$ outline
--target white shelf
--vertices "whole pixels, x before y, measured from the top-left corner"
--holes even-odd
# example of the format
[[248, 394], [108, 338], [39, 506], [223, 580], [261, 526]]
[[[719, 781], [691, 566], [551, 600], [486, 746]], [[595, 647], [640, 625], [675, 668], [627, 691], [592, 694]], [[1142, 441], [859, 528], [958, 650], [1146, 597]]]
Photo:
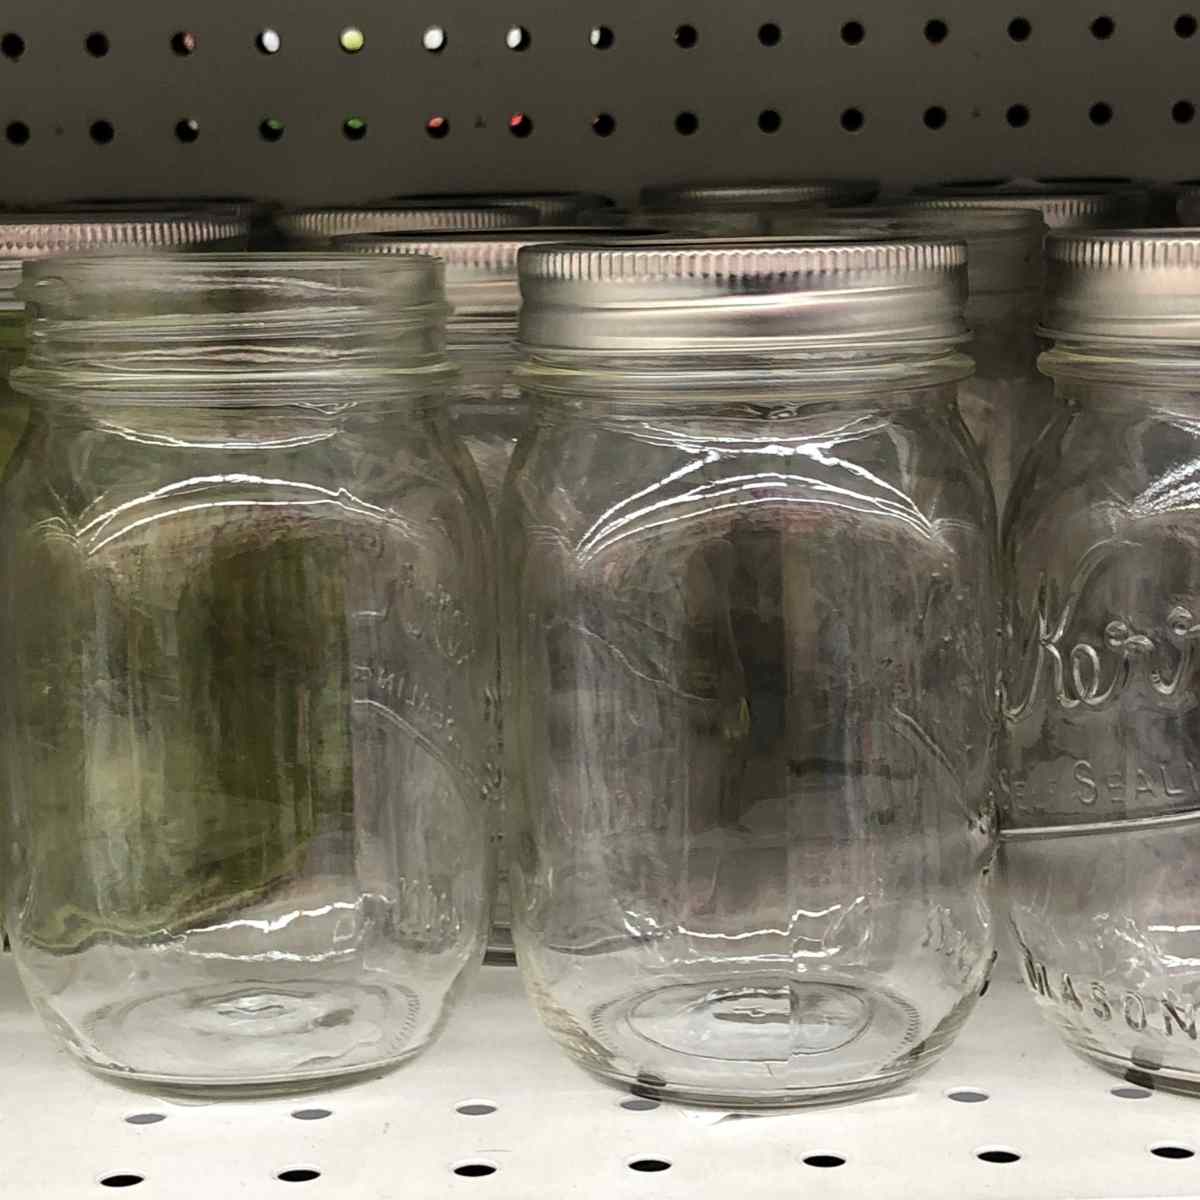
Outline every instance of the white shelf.
[[[26, 1004], [6, 955], [0, 977], [0, 1056], [5, 1084], [0, 1099], [0, 1185], [5, 1196], [46, 1200], [124, 1195], [137, 1200], [290, 1197], [384, 1200], [454, 1197], [507, 1200], [806, 1196], [961, 1200], [965, 1197], [1022, 1198], [1200, 1196], [1200, 1103], [1160, 1093], [1128, 1100], [1111, 1093], [1122, 1083], [1072, 1056], [1042, 1021], [1011, 970], [1001, 972], [958, 1041], [937, 1067], [898, 1093], [856, 1105], [737, 1119], [728, 1114], [665, 1104], [638, 1112], [621, 1107], [631, 1097], [596, 1080], [570, 1062], [542, 1032], [511, 968], [483, 967], [440, 1041], [416, 1062], [372, 1082], [297, 1098], [184, 1104], [121, 1088], [88, 1075], [51, 1042]], [[1020, 1161], [1000, 1164], [978, 1160], [977, 1152], [991, 1147], [1017, 1151]], [[1191, 1159], [1161, 1158], [1150, 1149], [1165, 1144], [1197, 1150]], [[290, 1167], [317, 1170], [319, 1178], [287, 1183], [274, 1177]], [[945, 1094], [959, 1087], [987, 1093], [986, 1102], [958, 1103]], [[471, 1178], [453, 1174], [464, 1163], [489, 1163], [495, 1173]], [[140, 1175], [144, 1181], [122, 1190], [101, 1185], [102, 1177]], [[637, 1158], [667, 1161], [670, 1168], [649, 1174], [629, 1167]], [[460, 1115], [456, 1106], [475, 1100], [496, 1106], [487, 1115]], [[803, 1160], [822, 1153], [846, 1160], [836, 1168], [808, 1166]], [[164, 1115], [154, 1124], [129, 1124], [127, 1118], [140, 1112]], [[296, 1120], [298, 1109], [327, 1109], [325, 1119]]]

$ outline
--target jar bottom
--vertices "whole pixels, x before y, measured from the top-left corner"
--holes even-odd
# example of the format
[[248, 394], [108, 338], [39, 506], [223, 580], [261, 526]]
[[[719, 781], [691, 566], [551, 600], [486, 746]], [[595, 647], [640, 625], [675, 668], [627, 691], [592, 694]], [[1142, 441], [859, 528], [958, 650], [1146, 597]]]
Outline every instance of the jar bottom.
[[1121, 1055], [1111, 1054], [1076, 1040], [1064, 1031], [1064, 1039], [1071, 1050], [1086, 1061], [1127, 1083], [1152, 1090], [1161, 1090], [1194, 1097], [1200, 1096], [1200, 1072], [1193, 1072], [1156, 1063], [1149, 1059], [1142, 1058], [1132, 1059]]

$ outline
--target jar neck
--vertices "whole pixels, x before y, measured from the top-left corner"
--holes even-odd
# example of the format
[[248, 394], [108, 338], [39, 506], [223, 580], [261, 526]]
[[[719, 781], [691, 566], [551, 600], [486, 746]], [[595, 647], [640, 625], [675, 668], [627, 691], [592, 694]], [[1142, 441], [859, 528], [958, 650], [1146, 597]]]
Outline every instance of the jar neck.
[[1141, 343], [1134, 345], [1120, 343], [1072, 342], [1060, 338], [1038, 358], [1039, 369], [1054, 379], [1060, 392], [1067, 390], [1084, 402], [1089, 397], [1098, 397], [1109, 391], [1126, 393], [1131, 403], [1135, 394], [1144, 393], [1143, 403], [1161, 404], [1162, 398], [1151, 395], [1158, 392], [1186, 394], [1200, 391], [1200, 346], [1154, 346]]

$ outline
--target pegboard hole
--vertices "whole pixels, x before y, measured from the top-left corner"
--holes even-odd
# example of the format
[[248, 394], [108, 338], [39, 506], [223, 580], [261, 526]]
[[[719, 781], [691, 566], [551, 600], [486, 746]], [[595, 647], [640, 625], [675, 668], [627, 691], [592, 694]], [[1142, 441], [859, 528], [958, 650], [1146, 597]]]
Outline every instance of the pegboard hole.
[[200, 130], [198, 121], [192, 118], [185, 118], [177, 122], [174, 130], [177, 140], [185, 144], [193, 143], [198, 139]]
[[532, 134], [534, 127], [533, 119], [527, 113], [519, 112], [511, 115], [508, 120], [509, 131], [514, 137], [527, 138]]
[[1015, 17], [1008, 22], [1007, 30], [1009, 38], [1016, 42], [1023, 42], [1029, 39], [1032, 33], [1032, 23], [1024, 17]]
[[110, 144], [115, 138], [115, 129], [112, 123], [104, 118], [93, 122], [90, 127], [89, 132], [93, 141], [99, 144]]
[[437, 25], [433, 25], [426, 28], [422, 35], [422, 45], [425, 50], [435, 54], [445, 49], [448, 39], [445, 29]]
[[977, 1150], [976, 1157], [981, 1161], [992, 1164], [1010, 1164], [1019, 1161], [1021, 1156], [1017, 1151], [1004, 1147], [991, 1147]]
[[1089, 118], [1092, 124], [1099, 126], [1107, 125], [1113, 118], [1113, 108], [1107, 103], [1102, 101], [1093, 104], [1089, 110]]
[[1006, 111], [1006, 120], [1009, 125], [1014, 128], [1021, 128], [1029, 124], [1030, 118], [1030, 111], [1026, 105], [1018, 103], [1010, 106]]
[[1198, 26], [1196, 17], [1189, 13], [1183, 13], [1176, 18], [1173, 26], [1175, 34], [1181, 38], [1190, 38], [1196, 34]]
[[13, 32], [9, 32], [0, 37], [0, 51], [5, 57], [15, 61], [23, 55], [26, 48], [26, 44], [22, 36]]
[[367, 131], [367, 123], [364, 119], [357, 117], [349, 117], [343, 123], [343, 133], [346, 138], [353, 141], [359, 141], [365, 138]]
[[758, 127], [763, 133], [771, 134], [779, 131], [782, 125], [782, 115], [775, 109], [766, 109], [759, 113], [757, 121]]
[[309, 1121], [321, 1120], [329, 1118], [332, 1114], [331, 1110], [323, 1108], [306, 1108], [292, 1111], [291, 1116], [294, 1120]]
[[661, 1106], [659, 1101], [647, 1098], [639, 1097], [631, 1097], [620, 1102], [620, 1107], [626, 1110], [638, 1112], [655, 1110]]
[[839, 1155], [828, 1153], [818, 1153], [804, 1157], [803, 1162], [809, 1166], [819, 1168], [833, 1168], [845, 1165], [846, 1159]]
[[841, 28], [841, 40], [848, 45], [858, 45], [862, 43], [865, 37], [865, 28], [862, 23], [856, 20], [852, 20], [844, 23]]
[[24, 121], [14, 121], [7, 124], [5, 134], [7, 141], [14, 145], [25, 145], [30, 139], [31, 133], [30, 128]]
[[157, 1124], [166, 1120], [166, 1115], [162, 1113], [149, 1111], [145, 1112], [134, 1113], [124, 1118], [125, 1122], [130, 1124], [139, 1126]]
[[172, 35], [170, 42], [171, 49], [177, 55], [183, 57], [189, 56], [196, 51], [198, 43], [195, 33], [188, 31], [178, 31]]
[[453, 1173], [461, 1177], [474, 1178], [483, 1178], [496, 1173], [498, 1168], [494, 1163], [482, 1160], [461, 1162], [453, 1167]]
[[135, 1186], [143, 1182], [145, 1177], [132, 1173], [116, 1173], [101, 1178], [99, 1182], [103, 1186], [111, 1188], [123, 1188]]
[[593, 132], [599, 137], [610, 137], [616, 130], [616, 121], [612, 114], [606, 113], [598, 113], [592, 117], [591, 125]]
[[674, 32], [674, 41], [680, 48], [689, 49], [698, 44], [699, 36], [697, 29], [692, 24], [680, 24]]
[[946, 40], [949, 33], [949, 26], [944, 20], [935, 18], [927, 21], [924, 27], [924, 35], [926, 40], [932, 44], [939, 44]]
[[684, 136], [690, 136], [696, 133], [699, 127], [699, 118], [695, 113], [688, 111], [677, 113], [674, 124], [677, 133]]
[[344, 52], [351, 54], [355, 54], [361, 51], [365, 45], [365, 36], [361, 29], [355, 26], [348, 26], [341, 31], [338, 39], [339, 45]]
[[1153, 1094], [1151, 1090], [1139, 1087], [1126, 1085], [1112, 1088], [1111, 1095], [1120, 1099], [1139, 1100], [1151, 1098]]
[[525, 51], [531, 46], [532, 38], [528, 29], [523, 26], [515, 25], [508, 28], [505, 35], [505, 44], [511, 51]]
[[108, 37], [104, 32], [94, 31], [85, 37], [85, 48], [92, 57], [105, 57], [110, 51], [110, 42]]
[[280, 1171], [274, 1176], [277, 1180], [290, 1183], [299, 1183], [310, 1182], [320, 1178], [321, 1172], [316, 1168], [304, 1166], [297, 1166]]
[[451, 128], [449, 119], [442, 115], [433, 115], [427, 119], [425, 126], [427, 135], [435, 140], [442, 139], [448, 136]]
[[1116, 28], [1115, 21], [1110, 16], [1102, 15], [1095, 18], [1089, 26], [1092, 36], [1100, 40], [1106, 40], [1113, 36]]
[[780, 44], [783, 34], [780, 25], [774, 22], [766, 22], [759, 27], [757, 36], [761, 45], [768, 47], [773, 47]]
[[1195, 116], [1195, 107], [1193, 103], [1187, 100], [1179, 100], [1174, 103], [1171, 110], [1172, 118], [1177, 124], [1186, 124], [1191, 122]]
[[281, 47], [281, 37], [277, 30], [266, 28], [259, 32], [255, 39], [256, 48], [263, 54], [272, 55], [278, 52]]
[[844, 110], [841, 115], [840, 120], [842, 128], [848, 132], [856, 132], [862, 129], [865, 123], [865, 117], [861, 109], [851, 107]]
[[1195, 1155], [1195, 1151], [1187, 1146], [1176, 1143], [1159, 1143], [1150, 1147], [1150, 1152], [1157, 1157], [1174, 1160], [1181, 1160], [1190, 1158]]
[[932, 130], [939, 130], [945, 126], [947, 119], [947, 111], [941, 106], [934, 105], [927, 108], [923, 114], [923, 122], [926, 127]]
[[259, 135], [265, 141], [273, 143], [280, 141], [284, 135], [285, 125], [280, 119], [269, 117], [262, 120], [259, 125]]
[[656, 1173], [669, 1170], [672, 1164], [667, 1160], [654, 1157], [640, 1157], [629, 1161], [627, 1165], [632, 1170], [645, 1173]]
[[989, 1093], [977, 1088], [962, 1087], [949, 1090], [945, 1093], [948, 1099], [961, 1103], [972, 1104], [984, 1102], [990, 1098]]
[[594, 48], [602, 50], [610, 49], [615, 44], [615, 34], [610, 27], [603, 25], [592, 26], [589, 35], [589, 44]]
[[489, 1115], [496, 1112], [498, 1106], [489, 1100], [471, 1100], [459, 1103], [456, 1107], [456, 1112], [462, 1115], [473, 1116]]

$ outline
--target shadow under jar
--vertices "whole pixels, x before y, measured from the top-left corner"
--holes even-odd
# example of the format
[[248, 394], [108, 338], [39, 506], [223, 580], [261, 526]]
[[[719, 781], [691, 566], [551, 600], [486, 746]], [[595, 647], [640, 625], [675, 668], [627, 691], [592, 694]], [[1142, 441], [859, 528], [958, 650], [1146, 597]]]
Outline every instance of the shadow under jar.
[[955, 349], [963, 338], [964, 248], [955, 242], [815, 240], [530, 248], [521, 253], [523, 366], [517, 375], [534, 411], [506, 484], [501, 516], [505, 748], [510, 797], [509, 863], [517, 960], [544, 1024], [578, 1062], [611, 1079], [652, 1094], [726, 1106], [780, 1106], [851, 1098], [890, 1088], [935, 1060], [961, 1026], [985, 981], [993, 947], [985, 884], [995, 829], [988, 786], [995, 727], [996, 624], [992, 498], [955, 405], [955, 386], [971, 366]]
[[1005, 768], [1000, 777], [1004, 838], [1001, 861], [1024, 972], [1039, 1007], [1074, 1050], [1128, 1079], [1199, 1094], [1200, 927], [1196, 887], [1200, 850], [1200, 688], [1196, 659], [1200, 638], [1200, 301], [1200, 239], [1193, 230], [1063, 233], [1047, 238], [1047, 304], [1041, 332], [1055, 341], [1040, 363], [1054, 379], [1063, 408], [1026, 467], [1006, 529], [1003, 560], [1008, 604], [1004, 669]]
[[322, 255], [64, 259], [33, 266], [23, 290], [32, 315], [30, 357], [14, 379], [33, 404], [30, 430], [10, 467], [3, 494], [2, 669], [5, 780], [13, 803], [7, 927], [24, 983], [51, 1031], [89, 1067], [120, 1079], [182, 1089], [291, 1089], [391, 1067], [420, 1050], [436, 1034], [464, 971], [482, 955], [490, 881], [484, 801], [491, 743], [484, 698], [495, 677], [485, 503], [470, 461], [445, 428], [445, 394], [454, 374], [444, 359], [441, 266], [428, 259], [385, 261]]

